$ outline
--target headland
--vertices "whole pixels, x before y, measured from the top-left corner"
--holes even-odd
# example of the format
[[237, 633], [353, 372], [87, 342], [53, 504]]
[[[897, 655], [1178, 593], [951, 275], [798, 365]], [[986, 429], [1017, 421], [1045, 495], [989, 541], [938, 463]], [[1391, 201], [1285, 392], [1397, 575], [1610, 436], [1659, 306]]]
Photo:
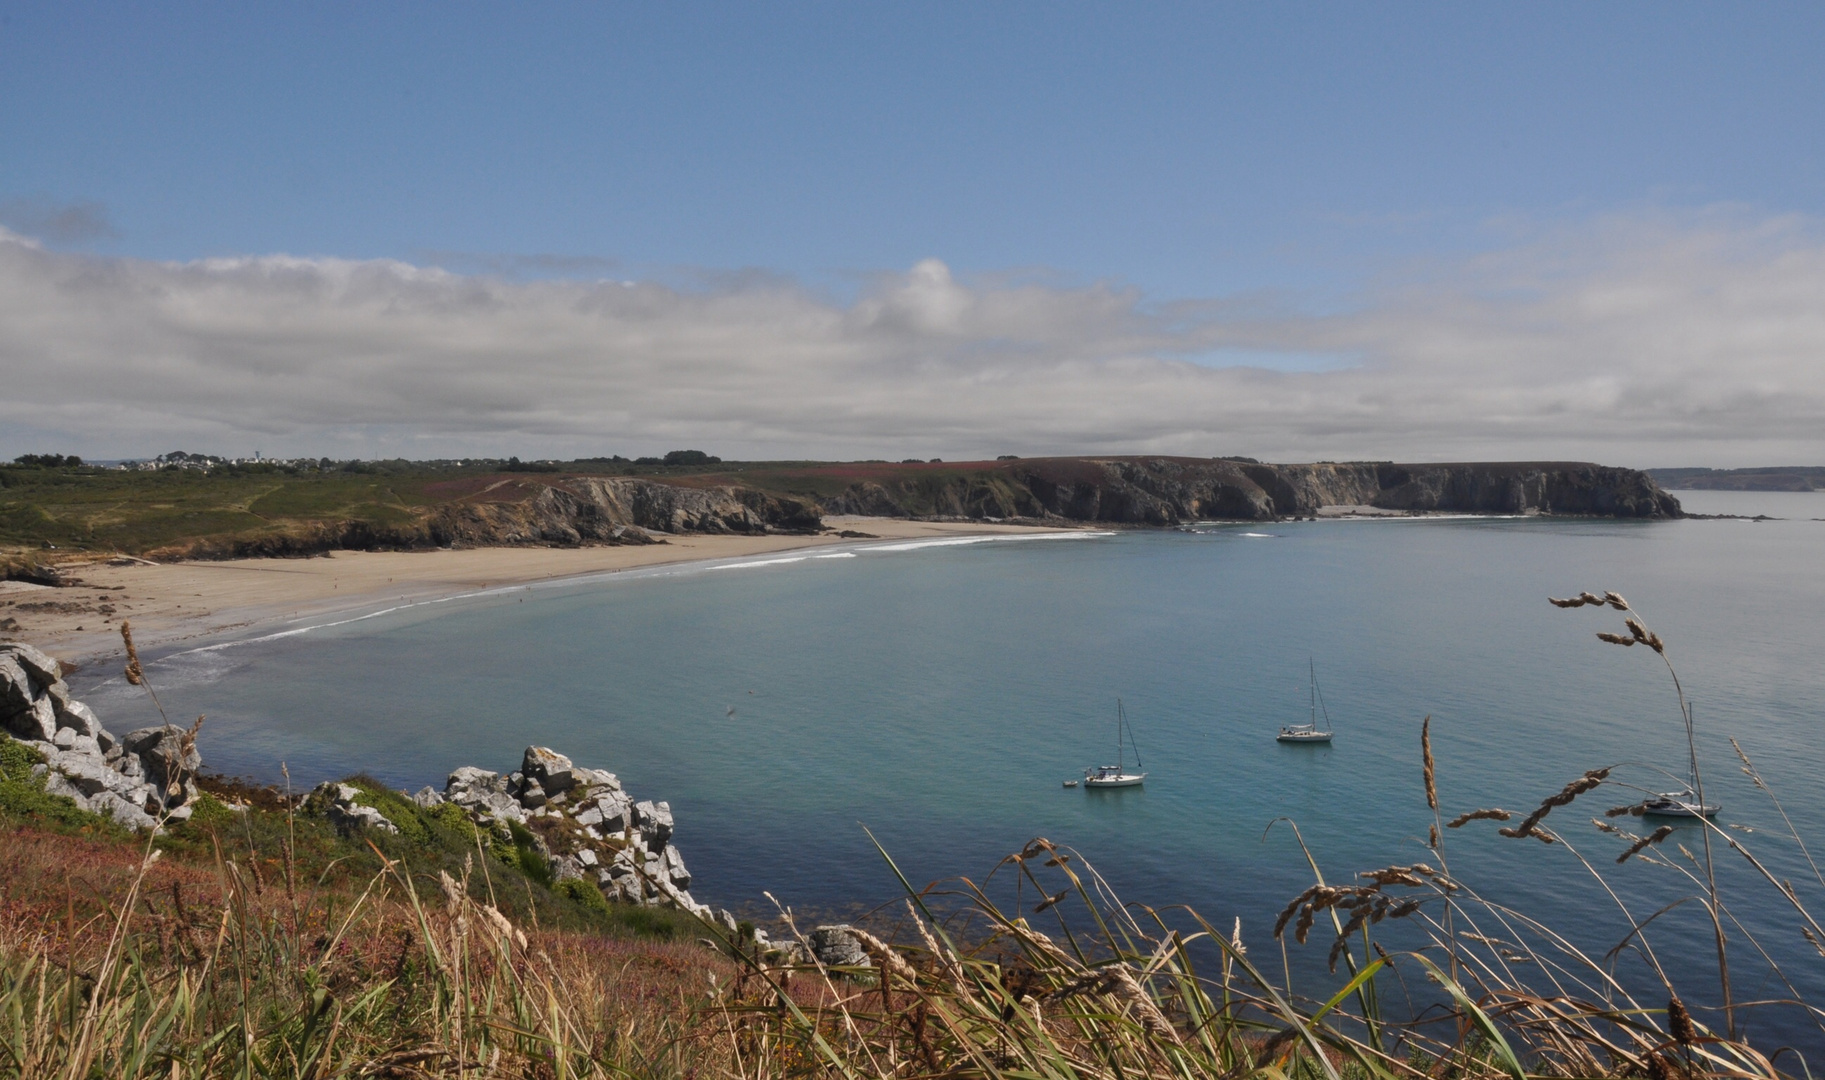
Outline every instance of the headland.
[[1248, 459], [1147, 456], [1016, 458], [974, 462], [913, 461], [724, 463], [701, 454], [681, 466], [596, 459], [568, 462], [228, 462], [188, 455], [151, 469], [15, 464], [0, 469], [0, 636], [34, 641], [75, 662], [114, 651], [119, 621], [131, 618], [145, 648], [156, 648], [491, 588], [689, 561], [744, 557], [840, 542], [1098, 526], [1165, 527], [1201, 520], [1265, 521], [1341, 515], [1538, 514], [1661, 520], [1683, 516], [1679, 503], [1640, 471], [1576, 462], [1401, 464], [1386, 462], [1271, 464]]

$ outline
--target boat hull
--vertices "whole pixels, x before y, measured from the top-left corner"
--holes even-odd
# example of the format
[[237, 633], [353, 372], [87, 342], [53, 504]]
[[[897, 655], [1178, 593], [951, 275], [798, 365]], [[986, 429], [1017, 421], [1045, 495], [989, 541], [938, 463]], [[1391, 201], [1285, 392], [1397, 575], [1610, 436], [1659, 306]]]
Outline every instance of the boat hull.
[[1686, 818], [1712, 818], [1719, 812], [1720, 807], [1716, 805], [1708, 805], [1700, 806], [1695, 803], [1678, 802], [1667, 800], [1655, 800], [1645, 804], [1643, 813], [1650, 816]]
[[1313, 733], [1283, 732], [1276, 736], [1277, 742], [1293, 744], [1329, 744], [1332, 740], [1332, 733]]
[[1082, 782], [1086, 788], [1115, 788], [1139, 786], [1144, 782], [1145, 774], [1124, 774], [1119, 776], [1103, 777], [1088, 777]]

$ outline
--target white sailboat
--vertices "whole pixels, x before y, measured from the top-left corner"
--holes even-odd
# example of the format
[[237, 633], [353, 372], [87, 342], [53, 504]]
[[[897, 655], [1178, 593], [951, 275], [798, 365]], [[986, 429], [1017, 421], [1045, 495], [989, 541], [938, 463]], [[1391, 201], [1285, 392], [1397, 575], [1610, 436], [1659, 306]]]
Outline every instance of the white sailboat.
[[1708, 818], [1713, 817], [1720, 811], [1720, 806], [1712, 803], [1701, 803], [1697, 795], [1691, 788], [1676, 792], [1660, 793], [1645, 801], [1643, 808], [1645, 814], [1667, 817]]
[[[1715, 816], [1721, 808], [1718, 804], [1703, 802], [1698, 793], [1695, 751], [1690, 763], [1689, 786], [1681, 791], [1659, 793], [1643, 802], [1644, 813], [1663, 817], [1710, 818]], [[1687, 710], [1695, 707], [1688, 703]]]
[[[1122, 702], [1118, 698], [1118, 715], [1117, 736], [1118, 762], [1114, 765], [1105, 765], [1084, 771], [1084, 787], [1089, 788], [1110, 788], [1140, 786], [1147, 775], [1143, 772], [1127, 772], [1124, 766], [1122, 734], [1124, 728], [1128, 728], [1128, 742], [1133, 745], [1132, 730], [1126, 723]], [[1136, 770], [1142, 768], [1137, 744], [1136, 744]]]
[[1315, 663], [1309, 659], [1311, 712], [1311, 718], [1307, 723], [1282, 726], [1276, 738], [1281, 743], [1315, 744], [1329, 744], [1334, 735], [1327, 708], [1325, 711], [1325, 724], [1322, 730], [1317, 723], [1317, 717], [1323, 705], [1315, 676]]

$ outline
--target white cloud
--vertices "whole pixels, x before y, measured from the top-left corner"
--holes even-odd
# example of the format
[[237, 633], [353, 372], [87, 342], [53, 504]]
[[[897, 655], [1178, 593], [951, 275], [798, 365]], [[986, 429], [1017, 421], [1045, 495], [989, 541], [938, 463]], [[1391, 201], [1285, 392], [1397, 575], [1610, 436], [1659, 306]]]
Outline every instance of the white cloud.
[[[1807, 221], [1752, 221], [1723, 214], [1607, 221], [1375, 285], [1342, 314], [1315, 316], [1238, 299], [1156, 303], [1124, 287], [959, 282], [936, 258], [885, 278], [853, 303], [837, 304], [774, 276], [742, 275], [704, 292], [617, 281], [510, 281], [391, 262], [263, 257], [168, 263], [58, 252], [0, 231], [0, 453], [55, 449], [93, 457], [145, 455], [176, 447], [235, 452], [377, 455], [650, 453], [690, 444], [732, 457], [881, 457], [1103, 452], [1249, 453], [1271, 458], [1584, 458], [1638, 464], [1825, 463], [1825, 244]], [[1287, 370], [1210, 365], [1281, 356]]]

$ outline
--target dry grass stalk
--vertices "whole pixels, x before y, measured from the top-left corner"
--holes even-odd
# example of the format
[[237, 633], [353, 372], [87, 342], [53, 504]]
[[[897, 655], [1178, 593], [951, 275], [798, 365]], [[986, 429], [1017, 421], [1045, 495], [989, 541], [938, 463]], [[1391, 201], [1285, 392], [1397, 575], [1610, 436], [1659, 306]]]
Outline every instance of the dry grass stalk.
[[120, 629], [128, 659], [124, 674], [129, 684], [136, 686], [144, 684], [143, 671], [131, 633], [129, 621], [123, 619]]
[[898, 977], [910, 984], [915, 983], [917, 979], [917, 972], [903, 957], [886, 943], [868, 931], [858, 928], [852, 928], [852, 932], [861, 946], [884, 972]]
[[1675, 829], [1671, 826], [1662, 826], [1647, 836], [1636, 839], [1615, 861], [1619, 864], [1624, 863], [1632, 857], [1648, 847], [1658, 844], [1674, 833]]
[[1599, 786], [1609, 775], [1611, 770], [1606, 767], [1588, 771], [1581, 777], [1569, 783], [1558, 793], [1547, 798], [1518, 826], [1498, 830], [1499, 835], [1512, 838], [1518, 838], [1534, 835], [1542, 839], [1547, 839], [1535, 826], [1555, 808], [1568, 805], [1579, 796]]
[[1436, 812], [1439, 808], [1435, 777], [1435, 764], [1431, 749], [1429, 735], [1430, 715], [1428, 714], [1422, 722], [1422, 754], [1424, 783], [1428, 808]]
[[1511, 812], [1498, 808], [1471, 810], [1447, 822], [1447, 828], [1460, 828], [1471, 821], [1485, 820], [1508, 821], [1514, 816]]

